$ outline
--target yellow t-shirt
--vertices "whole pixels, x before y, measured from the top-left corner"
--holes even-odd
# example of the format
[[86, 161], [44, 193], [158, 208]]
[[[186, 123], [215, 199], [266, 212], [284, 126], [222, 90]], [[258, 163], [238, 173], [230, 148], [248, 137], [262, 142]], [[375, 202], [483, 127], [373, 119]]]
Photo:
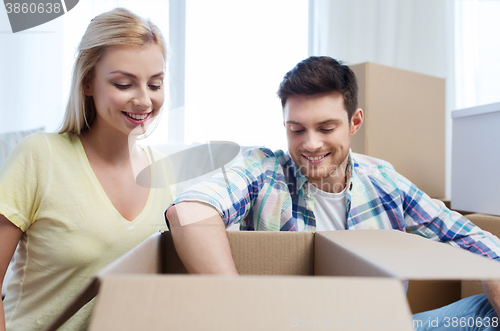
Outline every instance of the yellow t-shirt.
[[[0, 171], [0, 213], [24, 231], [15, 255], [13, 270], [14, 274], [8, 286], [4, 304], [7, 330], [40, 330], [45, 328], [87, 284], [98, 271], [137, 245], [154, 232], [167, 230], [163, 212], [172, 201], [169, 188], [151, 188], [146, 205], [140, 215], [132, 221], [126, 220], [114, 207], [101, 186], [90, 165], [78, 136], [70, 133], [60, 134], [37, 133], [22, 140], [8, 158]], [[86, 330], [93, 305], [92, 300], [63, 326], [63, 330]], [[153, 171], [151, 181], [158, 184], [161, 176], [169, 176], [170, 171], [163, 168], [161, 173]], [[157, 154], [149, 159], [157, 160], [162, 157]]]

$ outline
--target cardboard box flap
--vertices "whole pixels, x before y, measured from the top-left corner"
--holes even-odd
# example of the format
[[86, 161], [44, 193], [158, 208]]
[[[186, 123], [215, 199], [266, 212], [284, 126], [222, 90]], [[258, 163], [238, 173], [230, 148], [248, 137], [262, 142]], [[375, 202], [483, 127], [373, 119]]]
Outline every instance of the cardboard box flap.
[[255, 276], [223, 277], [206, 276], [127, 275], [107, 277], [103, 280], [89, 328], [90, 331], [129, 330], [184, 330], [218, 330], [261, 331], [290, 330], [299, 327], [353, 327], [357, 330], [389, 329], [412, 330], [412, 320], [401, 283], [397, 280], [384, 278], [367, 278], [270, 276], [264, 277]]
[[[315, 262], [315, 274], [320, 275], [347, 276], [388, 276], [400, 279], [423, 280], [500, 280], [500, 263], [467, 251], [445, 244], [432, 241], [419, 236], [410, 234], [395, 230], [357, 230], [355, 231], [328, 231], [316, 233]], [[331, 267], [321, 261], [335, 259], [335, 264]]]
[[161, 264], [160, 247], [160, 233], [155, 233], [133, 249], [100, 271], [82, 291], [75, 298], [55, 320], [47, 329], [47, 331], [55, 331], [60, 327], [72, 316], [80, 309], [97, 295], [100, 287], [101, 279], [107, 276], [117, 274], [127, 274], [134, 273], [138, 274], [151, 273], [159, 273]]
[[100, 280], [96, 277], [94, 277], [85, 289], [76, 297], [52, 323], [45, 331], [55, 331], [59, 329], [66, 321], [79, 311], [82, 307], [93, 299], [98, 293], [100, 285]]
[[153, 234], [137, 246], [118, 259], [111, 263], [97, 274], [98, 278], [113, 274], [129, 274], [160, 273], [161, 269], [162, 259], [160, 247], [161, 243], [160, 239], [161, 233], [158, 232]]
[[315, 239], [314, 274], [326, 276], [358, 276], [381, 277], [394, 277], [395, 275], [389, 270], [382, 268], [378, 262], [366, 259], [362, 252], [356, 250], [352, 250], [351, 247], [345, 247], [329, 236], [317, 233]]

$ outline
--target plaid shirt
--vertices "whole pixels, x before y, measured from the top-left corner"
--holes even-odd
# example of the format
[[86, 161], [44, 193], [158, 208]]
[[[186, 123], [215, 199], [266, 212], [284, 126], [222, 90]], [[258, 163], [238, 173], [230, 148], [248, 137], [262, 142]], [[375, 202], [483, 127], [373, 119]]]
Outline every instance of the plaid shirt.
[[[493, 259], [500, 259], [500, 240], [488, 232], [483, 231], [457, 212], [450, 211], [441, 201], [432, 199], [407, 179], [397, 173], [388, 162], [351, 152], [349, 156], [346, 198], [347, 229], [394, 229], [420, 235], [433, 240], [447, 243]], [[263, 149], [252, 149], [224, 174], [220, 173], [182, 193], [174, 203], [182, 201], [195, 201], [207, 203], [216, 208], [227, 226], [240, 221], [240, 230], [287, 231], [315, 231], [314, 201], [308, 191], [307, 180], [286, 152]]]

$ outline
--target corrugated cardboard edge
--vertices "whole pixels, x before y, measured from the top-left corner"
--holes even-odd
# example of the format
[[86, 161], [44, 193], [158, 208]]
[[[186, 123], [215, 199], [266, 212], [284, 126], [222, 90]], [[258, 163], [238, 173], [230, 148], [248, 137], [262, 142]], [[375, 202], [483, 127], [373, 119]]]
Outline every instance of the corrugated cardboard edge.
[[[417, 235], [410, 234], [396, 230], [359, 230], [351, 231], [328, 231], [316, 233], [317, 239], [322, 236], [340, 246], [344, 253], [348, 252], [349, 256], [356, 257], [360, 263], [360, 267], [351, 266], [347, 263], [339, 264], [345, 267], [345, 271], [338, 270], [334, 275], [357, 276], [359, 271], [368, 276], [377, 276], [377, 274], [369, 274], [370, 266], [380, 270], [382, 276], [386, 275], [402, 280], [483, 280], [498, 281], [500, 277], [500, 266], [498, 262], [462, 249], [427, 239]], [[435, 258], [436, 251], [440, 253], [439, 258]], [[453, 263], [453, 261], [460, 261], [460, 263]]]
[[[119, 259], [115, 261], [99, 272], [71, 303], [54, 321], [46, 330], [49, 331], [54, 331], [61, 327], [66, 321], [79, 311], [82, 307], [93, 299], [98, 293], [102, 278], [109, 275], [118, 274], [138, 274], [159, 273], [161, 266], [161, 261], [162, 257], [160, 253], [160, 233], [155, 233], [148, 238], [136, 247], [124, 255]], [[137, 260], [137, 256], [149, 256], [149, 259], [142, 258]], [[129, 260], [135, 263], [123, 263]], [[147, 254], [143, 254], [146, 250]]]

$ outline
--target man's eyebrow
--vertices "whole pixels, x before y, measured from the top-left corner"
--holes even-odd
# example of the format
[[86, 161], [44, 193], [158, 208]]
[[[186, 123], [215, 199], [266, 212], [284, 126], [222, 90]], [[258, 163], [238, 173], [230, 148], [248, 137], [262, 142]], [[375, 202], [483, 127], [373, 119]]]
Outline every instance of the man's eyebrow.
[[[119, 70], [114, 71], [110, 72], [110, 74], [114, 74], [118, 73], [135, 79], [137, 78], [137, 76], [131, 73], [129, 73], [125, 71]], [[156, 74], [151, 76], [151, 78], [155, 78], [164, 75], [164, 72], [162, 71]]]
[[319, 123], [318, 124], [318, 125], [327, 124], [333, 122], [340, 122], [343, 120], [339, 119], [328, 119]]
[[[343, 120], [339, 119], [328, 119], [321, 122], [317, 123], [317, 125], [321, 125], [330, 123], [335, 122], [340, 122]], [[302, 123], [294, 121], [288, 120], [290, 121], [286, 121], [287, 124], [290, 124], [303, 125]]]

